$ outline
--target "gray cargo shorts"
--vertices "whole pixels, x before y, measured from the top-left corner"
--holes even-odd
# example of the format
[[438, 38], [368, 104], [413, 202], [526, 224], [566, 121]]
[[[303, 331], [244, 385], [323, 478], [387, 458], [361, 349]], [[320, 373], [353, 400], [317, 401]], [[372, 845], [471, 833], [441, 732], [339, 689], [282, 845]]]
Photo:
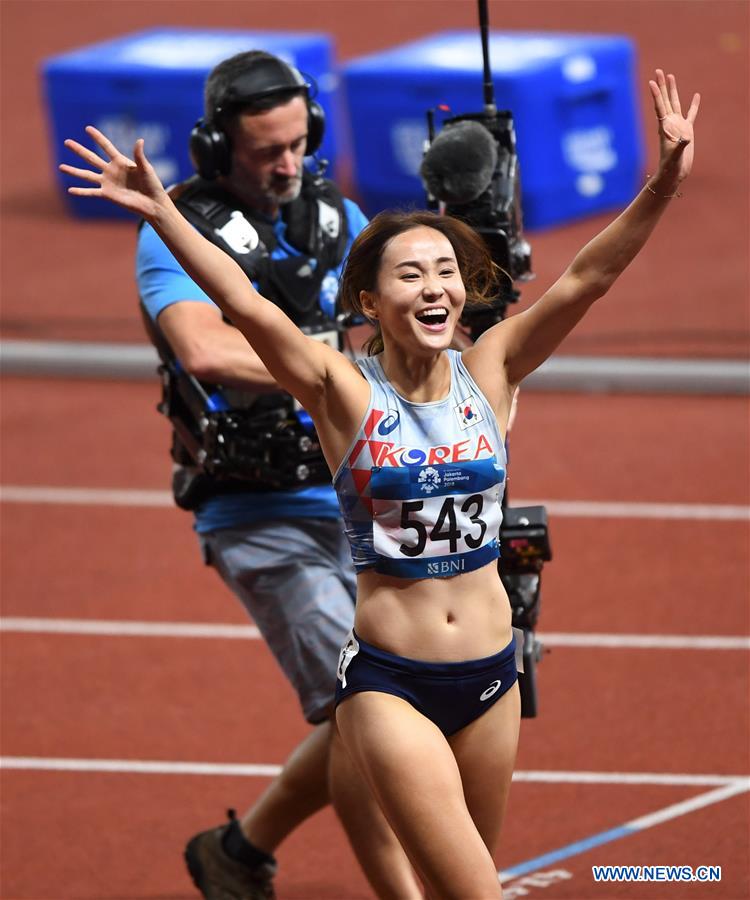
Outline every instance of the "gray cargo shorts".
[[332, 712], [339, 652], [349, 631], [353, 626], [356, 591], [356, 580], [349, 548], [339, 519], [305, 518], [266, 521], [238, 528], [223, 529], [199, 535], [205, 561], [216, 569], [224, 581], [243, 603], [298, 695], [305, 718], [313, 725], [322, 721]]

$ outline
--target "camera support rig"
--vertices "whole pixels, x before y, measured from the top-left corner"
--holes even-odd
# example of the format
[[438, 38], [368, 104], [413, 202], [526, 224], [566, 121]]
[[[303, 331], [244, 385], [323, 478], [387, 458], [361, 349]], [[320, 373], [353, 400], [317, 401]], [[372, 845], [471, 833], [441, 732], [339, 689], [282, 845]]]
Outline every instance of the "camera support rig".
[[[508, 304], [518, 301], [520, 294], [515, 284], [533, 279], [530, 244], [523, 237], [519, 163], [512, 112], [496, 110], [489, 55], [487, 0], [478, 0], [480, 29], [482, 47], [484, 108], [482, 112], [454, 116], [443, 121], [443, 130], [435, 136], [434, 109], [427, 112], [428, 138], [421, 170], [428, 194], [428, 206], [465, 222], [483, 239], [499, 272], [498, 294], [490, 304], [466, 306], [461, 321], [475, 342], [484, 331], [505, 318]], [[535, 633], [540, 607], [541, 569], [551, 558], [546, 509], [542, 506], [508, 507], [506, 492], [500, 534], [501, 555], [499, 563], [500, 576], [510, 600], [513, 626], [523, 632], [523, 672], [518, 672], [523, 717], [529, 718], [537, 716], [536, 665], [541, 659], [543, 648]], [[464, 177], [453, 169], [472, 159], [475, 168]], [[488, 158], [477, 162], [477, 145], [487, 141]], [[484, 131], [483, 135], [474, 125], [464, 123], [477, 123]]]

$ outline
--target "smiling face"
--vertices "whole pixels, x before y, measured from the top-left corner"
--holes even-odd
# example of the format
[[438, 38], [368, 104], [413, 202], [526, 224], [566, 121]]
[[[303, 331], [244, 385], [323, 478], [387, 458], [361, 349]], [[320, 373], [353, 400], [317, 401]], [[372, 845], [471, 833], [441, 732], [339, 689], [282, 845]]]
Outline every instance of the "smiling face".
[[381, 257], [376, 290], [361, 292], [360, 299], [364, 313], [379, 322], [386, 347], [393, 344], [421, 355], [443, 350], [449, 346], [465, 302], [466, 293], [452, 244], [441, 232], [427, 226], [418, 226], [398, 234], [386, 244]]

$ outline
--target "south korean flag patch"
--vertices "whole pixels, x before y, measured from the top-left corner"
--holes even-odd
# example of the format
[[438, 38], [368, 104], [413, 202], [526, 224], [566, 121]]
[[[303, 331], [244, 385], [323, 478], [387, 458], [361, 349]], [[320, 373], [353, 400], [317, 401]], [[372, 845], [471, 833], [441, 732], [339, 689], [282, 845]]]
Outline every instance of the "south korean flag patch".
[[481, 410], [475, 400], [474, 396], [470, 395], [454, 407], [455, 412], [461, 429], [465, 430], [483, 421], [484, 419]]

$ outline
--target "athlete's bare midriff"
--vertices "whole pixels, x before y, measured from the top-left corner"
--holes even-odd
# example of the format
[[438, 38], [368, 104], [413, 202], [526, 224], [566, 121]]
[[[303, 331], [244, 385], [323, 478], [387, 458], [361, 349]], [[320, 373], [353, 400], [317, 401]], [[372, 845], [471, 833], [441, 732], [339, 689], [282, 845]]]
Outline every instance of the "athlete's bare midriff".
[[369, 643], [395, 654], [412, 659], [453, 662], [481, 658], [498, 652], [508, 644], [511, 638], [511, 610], [507, 595], [498, 574], [497, 563], [493, 561], [480, 569], [453, 577], [409, 580], [380, 575], [371, 570], [359, 574], [356, 612], [354, 628], [358, 636]]

